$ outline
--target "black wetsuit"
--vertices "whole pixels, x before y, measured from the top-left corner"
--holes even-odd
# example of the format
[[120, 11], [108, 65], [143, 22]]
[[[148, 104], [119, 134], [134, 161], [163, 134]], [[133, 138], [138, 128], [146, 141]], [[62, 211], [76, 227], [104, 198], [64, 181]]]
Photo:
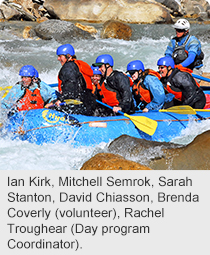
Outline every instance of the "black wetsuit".
[[86, 88], [86, 84], [85, 80], [83, 76], [80, 72], [78, 67], [77, 64], [72, 61], [69, 61], [64, 64], [61, 69], [58, 76], [59, 80], [62, 81], [61, 85], [62, 93], [59, 97], [59, 100], [62, 101], [66, 99], [75, 99], [80, 101], [84, 103], [83, 104], [77, 105], [69, 105], [64, 107], [63, 109], [68, 112], [72, 114], [74, 114], [93, 115], [95, 110], [96, 104], [95, 97], [92, 92], [92, 90]]
[[188, 105], [194, 108], [200, 109], [204, 108], [204, 107], [206, 103], [206, 99], [205, 95], [203, 91], [200, 87], [198, 87], [192, 75], [186, 72], [183, 72], [175, 68], [172, 72], [170, 76], [166, 78], [161, 78], [161, 82], [165, 85], [168, 81], [173, 87], [180, 89], [182, 93], [182, 101], [180, 104], [184, 105]]

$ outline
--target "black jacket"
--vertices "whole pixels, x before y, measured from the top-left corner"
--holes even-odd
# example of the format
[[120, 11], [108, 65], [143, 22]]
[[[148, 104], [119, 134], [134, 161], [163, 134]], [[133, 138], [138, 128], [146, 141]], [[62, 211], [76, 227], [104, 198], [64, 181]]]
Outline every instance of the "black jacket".
[[[128, 77], [124, 74], [122, 72], [114, 70], [108, 77], [104, 78], [103, 76], [100, 82], [100, 84], [101, 86], [104, 81], [105, 83], [105, 87], [109, 90], [115, 92], [116, 92], [116, 96], [118, 101], [119, 101], [119, 107], [121, 107], [123, 112], [129, 113], [130, 112], [134, 110], [134, 105], [132, 95], [132, 93], [130, 89], [130, 81]], [[97, 93], [97, 98], [102, 101], [101, 99], [102, 99], [100, 95], [98, 94]]]
[[77, 64], [72, 61], [69, 61], [64, 64], [60, 70], [58, 77], [62, 82], [61, 86], [62, 92], [63, 93], [59, 96], [59, 100], [62, 101], [66, 99], [76, 99], [84, 103], [80, 105], [73, 105], [75, 106], [70, 105], [64, 109], [70, 113], [89, 115], [93, 115], [96, 105], [95, 96], [93, 95], [91, 90], [86, 88], [86, 84], [85, 80], [83, 76], [80, 72], [78, 67]]
[[206, 105], [206, 100], [205, 95], [203, 91], [200, 87], [198, 87], [192, 75], [186, 72], [183, 72], [176, 68], [175, 68], [167, 79], [163, 78], [160, 80], [164, 83], [168, 82], [173, 86], [180, 89], [182, 92], [182, 104], [184, 105], [188, 105], [194, 108], [202, 108]]

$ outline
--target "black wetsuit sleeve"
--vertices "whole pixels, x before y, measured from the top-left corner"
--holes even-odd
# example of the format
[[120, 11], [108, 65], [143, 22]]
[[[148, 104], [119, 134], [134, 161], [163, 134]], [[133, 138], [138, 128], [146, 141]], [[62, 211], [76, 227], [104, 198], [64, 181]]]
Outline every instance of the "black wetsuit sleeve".
[[73, 62], [66, 62], [62, 67], [59, 73], [59, 78], [62, 82], [61, 87], [62, 91], [62, 95], [59, 98], [59, 100], [63, 101], [64, 99], [77, 98], [78, 96], [78, 82], [80, 75], [79, 69], [78, 69], [77, 65]]
[[120, 72], [115, 72], [114, 77], [114, 84], [113, 84], [118, 92], [117, 94], [117, 98], [119, 102], [119, 107], [121, 107], [123, 112], [129, 113], [132, 108], [133, 108], [133, 104], [132, 93], [130, 89], [130, 82], [128, 77], [124, 74]]

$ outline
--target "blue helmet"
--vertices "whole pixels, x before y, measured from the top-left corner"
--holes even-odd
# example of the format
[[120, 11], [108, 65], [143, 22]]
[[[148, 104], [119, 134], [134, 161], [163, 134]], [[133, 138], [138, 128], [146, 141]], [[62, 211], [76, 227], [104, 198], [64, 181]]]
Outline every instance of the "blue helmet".
[[173, 58], [168, 56], [166, 56], [161, 58], [157, 61], [157, 65], [159, 66], [163, 65], [161, 66], [168, 66], [166, 67], [171, 66], [171, 68], [174, 68], [175, 64]]
[[37, 70], [34, 68], [35, 70], [35, 76], [33, 77], [38, 78], [39, 78], [39, 74]]
[[93, 67], [95, 66], [91, 66], [92, 71], [93, 69], [93, 74], [100, 75], [102, 75], [101, 71], [100, 71], [98, 66]]
[[28, 77], [34, 77], [35, 75], [35, 68], [31, 65], [26, 65], [22, 67], [21, 68], [19, 72], [20, 77], [21, 76]]
[[70, 54], [71, 56], [75, 55], [75, 51], [72, 45], [70, 44], [66, 44], [59, 46], [57, 49], [56, 54], [59, 55], [65, 55]]
[[102, 64], [109, 64], [112, 68], [114, 65], [114, 61], [111, 55], [107, 54], [102, 54], [104, 55], [100, 55], [96, 58], [96, 62], [92, 65], [95, 66], [100, 66]]
[[132, 62], [128, 63], [127, 68], [127, 72], [132, 71], [137, 71], [142, 70], [144, 72], [145, 69], [143, 64], [142, 61], [138, 60], [133, 60], [135, 61], [130, 61]]

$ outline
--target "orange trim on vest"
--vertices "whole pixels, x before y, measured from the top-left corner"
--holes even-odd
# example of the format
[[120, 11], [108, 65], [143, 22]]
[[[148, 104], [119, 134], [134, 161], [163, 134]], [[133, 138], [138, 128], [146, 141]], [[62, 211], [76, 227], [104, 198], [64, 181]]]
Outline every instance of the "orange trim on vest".
[[28, 89], [26, 89], [25, 94], [17, 103], [17, 109], [20, 111], [34, 109], [40, 109], [44, 107], [44, 101], [41, 96], [40, 91], [40, 89], [36, 88], [33, 92]]
[[104, 81], [102, 85], [101, 85], [99, 93], [102, 97], [102, 102], [108, 104], [108, 105], [114, 107], [112, 106], [117, 106], [119, 105], [119, 101], [117, 99], [117, 93], [109, 90], [105, 87], [105, 85]]
[[161, 77], [161, 76], [158, 72], [151, 69], [148, 69], [148, 75], [151, 75], [156, 76], [160, 81]]

